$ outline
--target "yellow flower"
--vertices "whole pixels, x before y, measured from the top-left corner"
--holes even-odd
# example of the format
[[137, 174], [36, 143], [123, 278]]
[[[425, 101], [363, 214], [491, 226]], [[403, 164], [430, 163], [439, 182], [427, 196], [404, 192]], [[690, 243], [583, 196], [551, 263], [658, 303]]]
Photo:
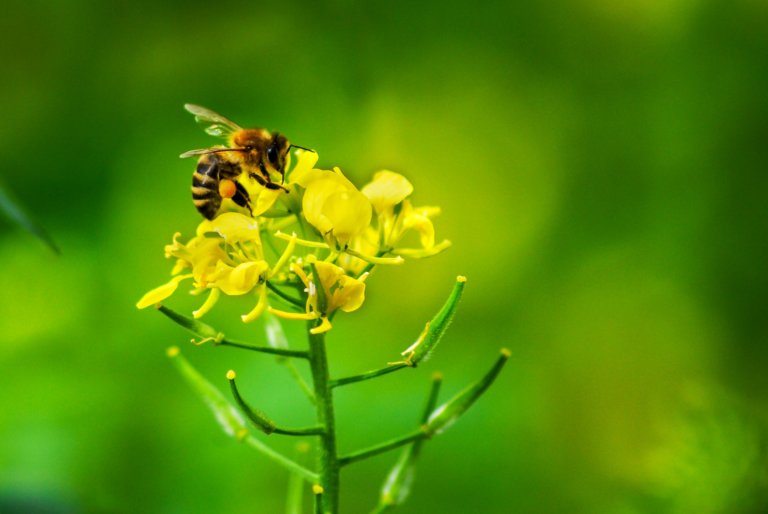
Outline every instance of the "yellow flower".
[[[259, 313], [265, 309], [264, 300], [266, 294], [264, 284], [269, 268], [263, 254], [258, 224], [251, 218], [239, 213], [230, 212], [221, 214], [213, 220], [205, 220], [198, 226], [195, 236], [186, 244], [180, 242], [178, 233], [174, 235], [172, 244], [165, 247], [166, 258], [177, 258], [172, 274], [176, 275], [167, 283], [148, 292], [137, 304], [137, 308], [143, 308], [160, 303], [174, 293], [182, 279], [193, 278], [196, 292], [210, 291], [209, 295], [201, 308], [193, 312], [194, 318], [199, 318], [210, 310], [218, 299], [221, 293], [231, 296], [245, 295], [255, 290], [260, 298], [257, 307]], [[243, 317], [247, 322], [255, 318], [253, 311]], [[187, 268], [192, 273], [181, 274]]]
[[323, 170], [313, 170], [321, 173], [314, 173], [306, 187], [302, 203], [303, 213], [308, 222], [316, 228], [332, 248], [339, 249], [344, 249], [350, 239], [361, 232], [369, 225], [371, 217], [371, 205], [367, 198], [343, 175], [339, 169], [335, 168], [334, 172]]
[[[369, 199], [377, 214], [379, 249], [380, 253], [391, 253], [413, 257], [424, 257], [436, 254], [450, 246], [450, 241], [445, 240], [435, 245], [434, 227], [430, 219], [440, 213], [439, 207], [414, 207], [407, 198], [413, 191], [413, 185], [403, 176], [391, 171], [384, 170], [375, 174], [373, 180], [362, 188], [362, 193]], [[407, 233], [412, 230], [419, 235], [420, 248], [404, 247], [397, 246]]]
[[358, 279], [348, 276], [343, 268], [327, 262], [311, 260], [312, 276], [307, 275], [302, 267], [297, 264], [292, 264], [292, 269], [304, 284], [307, 297], [305, 313], [292, 313], [269, 308], [270, 312], [278, 316], [288, 319], [299, 319], [306, 320], [321, 319], [321, 324], [309, 331], [314, 334], [323, 333], [333, 328], [328, 318], [334, 311], [339, 310], [350, 312], [357, 310], [363, 304], [365, 297], [365, 281], [367, 274]]
[[[318, 153], [310, 151], [297, 150], [295, 153], [297, 157], [297, 162], [292, 171], [286, 172], [286, 177], [288, 180], [282, 185], [291, 191], [288, 195], [281, 189], [268, 189], [261, 185], [256, 180], [241, 180], [249, 195], [251, 202], [251, 213], [254, 217], [263, 215], [268, 216], [273, 216], [268, 211], [273, 208], [278, 201], [283, 200], [285, 204], [290, 202], [289, 197], [292, 196], [292, 186], [296, 184], [303, 185], [300, 180], [308, 173], [312, 170], [318, 159]], [[288, 159], [286, 163], [286, 171], [290, 166], [290, 154], [288, 154]]]
[[388, 170], [383, 170], [374, 174], [374, 179], [360, 190], [370, 201], [376, 211], [376, 213], [380, 215], [401, 202], [413, 193], [413, 186], [406, 178], [399, 174]]

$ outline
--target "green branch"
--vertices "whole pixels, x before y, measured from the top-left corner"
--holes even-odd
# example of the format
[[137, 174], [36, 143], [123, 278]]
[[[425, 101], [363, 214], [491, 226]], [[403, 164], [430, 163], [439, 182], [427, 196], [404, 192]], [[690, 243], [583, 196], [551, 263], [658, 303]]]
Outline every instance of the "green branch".
[[269, 289], [282, 299], [290, 304], [299, 308], [303, 311], [306, 308], [305, 303], [298, 299], [291, 296], [280, 289], [272, 283], [270, 281], [266, 281], [266, 285], [268, 289]]
[[[300, 350], [293, 350], [263, 346], [257, 346], [231, 340], [225, 338], [218, 341], [214, 340], [212, 341], [215, 346], [226, 346], [239, 348], [257, 352], [276, 355], [286, 357], [290, 357], [308, 359], [309, 355], [308, 352]], [[202, 344], [207, 342], [205, 339], [195, 344]]]
[[163, 305], [158, 305], [157, 309], [166, 316], [193, 334], [201, 338], [201, 340], [194, 343], [200, 345], [210, 341], [216, 346], [227, 346], [239, 348], [257, 352], [281, 356], [308, 359], [309, 357], [308, 352], [283, 348], [278, 348], [267, 346], [257, 346], [233, 340], [227, 339], [222, 332], [217, 331], [214, 327], [195, 319], [182, 315]]
[[242, 440], [247, 444], [288, 470], [300, 476], [310, 483], [316, 483], [319, 478], [318, 474], [309, 470], [292, 460], [282, 455], [249, 434]]
[[422, 439], [429, 437], [428, 433], [421, 429], [417, 431], [379, 444], [353, 453], [339, 458], [339, 466], [345, 466], [354, 462], [365, 459], [410, 443]]
[[396, 364], [392, 364], [382, 368], [357, 375], [342, 378], [329, 381], [332, 388], [366, 380], [391, 373], [410, 366], [404, 363], [398, 363]]

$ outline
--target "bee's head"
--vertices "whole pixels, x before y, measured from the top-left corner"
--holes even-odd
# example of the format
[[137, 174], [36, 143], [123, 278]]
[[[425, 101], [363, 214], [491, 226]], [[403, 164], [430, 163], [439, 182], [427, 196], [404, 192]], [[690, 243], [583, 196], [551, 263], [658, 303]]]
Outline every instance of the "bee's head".
[[286, 160], [289, 148], [289, 142], [284, 136], [278, 133], [274, 133], [266, 148], [265, 157], [264, 161], [270, 169], [283, 175], [285, 171]]

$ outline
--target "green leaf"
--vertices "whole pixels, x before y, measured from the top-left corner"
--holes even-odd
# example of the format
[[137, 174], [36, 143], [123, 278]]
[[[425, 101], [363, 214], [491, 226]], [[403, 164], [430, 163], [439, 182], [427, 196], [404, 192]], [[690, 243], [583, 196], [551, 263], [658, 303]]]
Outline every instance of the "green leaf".
[[405, 362], [410, 366], [415, 367], [421, 362], [429, 358], [437, 346], [452, 320], [462, 296], [466, 280], [462, 275], [457, 278], [452, 291], [445, 303], [440, 310], [426, 326], [416, 342], [402, 353], [406, 358]]
[[167, 352], [181, 374], [198, 395], [211, 410], [226, 434], [239, 440], [248, 435], [244, 420], [235, 407], [230, 404], [219, 390], [209, 382], [182, 356], [178, 347], [170, 347]]
[[477, 400], [490, 386], [498, 375], [508, 359], [510, 355], [509, 349], [502, 349], [501, 354], [494, 366], [487, 372], [485, 376], [459, 393], [450, 400], [438, 408], [430, 415], [426, 425], [426, 432], [431, 435], [438, 434], [445, 430], [470, 408]]
[[54, 241], [42, 227], [33, 221], [30, 215], [12, 195], [8, 189], [0, 182], [0, 211], [12, 222], [20, 226], [35, 236], [48, 246], [50, 250], [57, 254], [61, 253]]

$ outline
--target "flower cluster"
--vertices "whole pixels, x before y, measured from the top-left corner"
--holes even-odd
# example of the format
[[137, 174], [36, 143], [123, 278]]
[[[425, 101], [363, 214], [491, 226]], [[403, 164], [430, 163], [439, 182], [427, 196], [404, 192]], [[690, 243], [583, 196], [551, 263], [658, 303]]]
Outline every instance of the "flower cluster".
[[381, 171], [375, 174], [372, 181], [359, 189], [337, 168], [330, 170], [315, 168], [318, 158], [317, 153], [298, 150], [296, 166], [287, 174], [285, 186], [288, 192], [266, 189], [244, 178], [239, 179], [251, 195], [252, 212], [243, 211], [228, 199], [222, 205], [222, 212], [214, 219], [201, 222], [194, 237], [183, 243], [178, 232], [165, 248], [165, 257], [176, 260], [170, 281], [148, 292], [137, 304], [140, 309], [159, 304], [176, 292], [181, 282], [191, 280], [193, 294], [208, 294], [193, 316], [199, 318], [209, 311], [223, 294], [227, 296], [253, 295], [256, 305], [241, 317], [244, 322], [254, 321], [266, 310], [286, 319], [318, 320], [314, 333], [325, 332], [331, 328], [331, 320], [336, 311], [350, 312], [358, 309], [364, 301], [366, 277], [376, 264], [401, 264], [405, 258], [419, 258], [435, 255], [451, 245], [447, 240], [437, 243], [431, 218], [439, 213], [439, 207], [414, 207], [409, 198], [414, 188], [405, 177], [390, 171]]

